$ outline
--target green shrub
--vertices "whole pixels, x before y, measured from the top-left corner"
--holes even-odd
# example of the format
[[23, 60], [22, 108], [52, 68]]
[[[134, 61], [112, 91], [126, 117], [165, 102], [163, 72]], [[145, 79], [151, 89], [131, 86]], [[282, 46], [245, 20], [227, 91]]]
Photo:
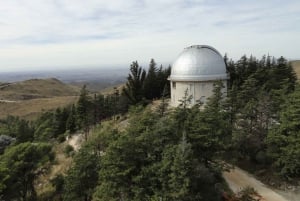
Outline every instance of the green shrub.
[[64, 148], [64, 153], [68, 156], [72, 156], [70, 155], [74, 152], [74, 148], [70, 145], [66, 145], [65, 150]]

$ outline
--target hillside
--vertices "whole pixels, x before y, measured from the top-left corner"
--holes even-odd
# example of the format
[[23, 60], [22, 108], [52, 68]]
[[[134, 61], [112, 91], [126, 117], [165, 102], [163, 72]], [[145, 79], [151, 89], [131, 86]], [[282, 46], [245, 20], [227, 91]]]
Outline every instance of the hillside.
[[300, 60], [293, 60], [295, 61], [291, 61], [291, 64], [293, 68], [296, 73], [298, 81], [299, 79], [300, 81]]
[[41, 98], [37, 98], [28, 100], [16, 101], [9, 101], [11, 102], [6, 101], [4, 102], [0, 101], [0, 119], [4, 118], [8, 115], [18, 116], [24, 118], [28, 120], [32, 120], [34, 119], [40, 114], [44, 111], [55, 109], [59, 107], [61, 107], [75, 103], [77, 100], [77, 96], [59, 96], [61, 97]]
[[58, 80], [53, 78], [49, 79], [33, 79], [20, 82], [10, 83], [2, 83], [0, 86], [0, 100], [14, 100], [12, 101], [21, 100], [25, 100], [39, 98], [47, 98], [59, 96], [73, 96], [78, 94], [79, 90], [80, 89], [65, 84]]
[[33, 79], [20, 82], [10, 83], [0, 83], [0, 118], [4, 118], [9, 115], [19, 116], [26, 119], [31, 120], [35, 119], [41, 112], [53, 109], [75, 103], [79, 94], [80, 88], [65, 84], [57, 79], [52, 78], [50, 79]]
[[122, 84], [115, 85], [107, 87], [101, 90], [100, 89], [100, 93], [106, 95], [115, 93], [115, 89], [116, 90], [120, 91], [118, 92], [121, 93], [123, 88], [124, 88], [125, 84], [126, 83], [122, 83]]

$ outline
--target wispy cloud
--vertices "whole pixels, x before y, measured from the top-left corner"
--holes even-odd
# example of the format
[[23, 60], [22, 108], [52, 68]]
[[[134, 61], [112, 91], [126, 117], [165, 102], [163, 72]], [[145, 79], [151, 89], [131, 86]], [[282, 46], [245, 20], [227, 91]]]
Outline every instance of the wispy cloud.
[[[28, 49], [34, 54], [35, 49], [44, 48], [43, 50], [52, 52], [55, 48], [60, 51], [61, 49], [78, 48], [75, 52], [81, 52], [84, 46], [93, 44], [93, 48], [87, 48], [86, 52], [92, 49], [102, 53], [98, 57], [112, 58], [105, 51], [120, 53], [119, 62], [128, 61], [124, 58], [132, 58], [134, 54], [144, 53], [145, 57], [156, 51], [162, 59], [167, 62], [185, 46], [195, 43], [208, 43], [220, 47], [221, 51], [231, 52], [235, 56], [240, 52], [239, 56], [245, 52], [253, 52], [256, 44], [261, 51], [266, 50], [266, 45], [277, 54], [284, 53], [291, 57], [297, 57], [296, 52], [300, 44], [292, 50], [282, 51], [284, 45], [292, 40], [297, 40], [300, 30], [299, 24], [300, 20], [300, 2], [295, 0], [288, 0], [284, 2], [277, 0], [256, 1], [220, 0], [118, 0], [111, 1], [103, 0], [42, 0], [11, 0], [0, 2], [0, 51], [7, 52], [13, 48], [15, 57], [20, 59], [21, 50]], [[14, 66], [8, 58], [0, 55], [0, 59], [7, 65]], [[59, 59], [71, 65], [73, 61], [66, 55]], [[123, 47], [142, 49], [142, 51], [131, 50], [124, 53]], [[32, 65], [34, 65], [36, 60], [32, 58]], [[88, 62], [97, 64], [98, 60]], [[170, 50], [160, 50], [165, 47]], [[274, 45], [276, 42], [280, 49]], [[95, 52], [89, 53], [96, 56]], [[19, 66], [23, 65], [20, 60]], [[44, 56], [45, 60], [49, 57]]]
[[294, 21], [299, 20], [300, 6], [297, 2], [293, 2], [278, 6], [274, 6], [273, 1], [268, 3], [264, 3], [249, 1], [246, 3], [240, 3], [240, 1], [214, 1], [210, 3], [203, 1], [181, 0], [183, 1], [138, 1], [134, 0], [124, 1], [90, 1], [74, 0], [71, 2], [67, 0], [42, 1], [32, 0], [12, 0], [1, 3], [0, 16], [6, 26], [1, 26], [0, 41], [8, 40], [11, 42], [14, 38], [19, 44], [24, 37], [24, 43], [35, 43], [34, 38], [38, 41], [44, 41], [40, 38], [44, 38], [47, 44], [49, 41], [58, 42], [90, 39], [89, 35], [99, 35], [103, 37], [93, 37], [97, 40], [110, 39], [109, 35], [113, 32], [121, 33], [120, 35], [125, 37], [132, 36], [139, 34], [151, 34], [157, 32], [181, 31], [184, 29], [190, 29], [197, 30], [202, 28], [214, 30], [214, 25], [219, 26], [234, 26], [234, 29], [247, 28], [250, 30], [255, 26], [259, 26], [262, 31], [269, 28], [272, 22], [283, 22], [275, 26], [279, 28], [292, 25], [295, 26]]

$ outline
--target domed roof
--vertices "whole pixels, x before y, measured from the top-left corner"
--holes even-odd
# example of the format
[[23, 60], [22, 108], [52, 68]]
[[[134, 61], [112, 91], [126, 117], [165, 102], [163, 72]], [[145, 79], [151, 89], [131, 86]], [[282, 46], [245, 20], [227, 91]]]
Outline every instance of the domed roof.
[[212, 47], [205, 45], [194, 45], [184, 49], [184, 50], [178, 57], [173, 64], [170, 77], [170, 80], [177, 81], [196, 81], [217, 80], [222, 80], [227, 79], [226, 67], [222, 56], [217, 50]]

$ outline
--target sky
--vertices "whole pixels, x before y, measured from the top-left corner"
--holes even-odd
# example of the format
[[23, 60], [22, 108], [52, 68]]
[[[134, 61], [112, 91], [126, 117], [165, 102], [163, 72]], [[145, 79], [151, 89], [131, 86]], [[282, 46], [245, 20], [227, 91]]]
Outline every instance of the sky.
[[71, 69], [90, 67], [105, 68], [129, 67], [132, 62], [137, 60], [142, 66], [148, 65], [151, 58], [155, 59], [157, 63], [166, 65], [171, 64], [185, 47], [192, 45], [209, 45], [215, 47], [223, 56], [226, 52], [229, 58], [236, 60], [245, 54], [249, 56], [252, 54], [258, 58], [265, 54], [277, 57], [283, 56], [289, 59], [300, 59], [300, 0], [167, 0], [0, 0], [0, 72], [15, 71]]

